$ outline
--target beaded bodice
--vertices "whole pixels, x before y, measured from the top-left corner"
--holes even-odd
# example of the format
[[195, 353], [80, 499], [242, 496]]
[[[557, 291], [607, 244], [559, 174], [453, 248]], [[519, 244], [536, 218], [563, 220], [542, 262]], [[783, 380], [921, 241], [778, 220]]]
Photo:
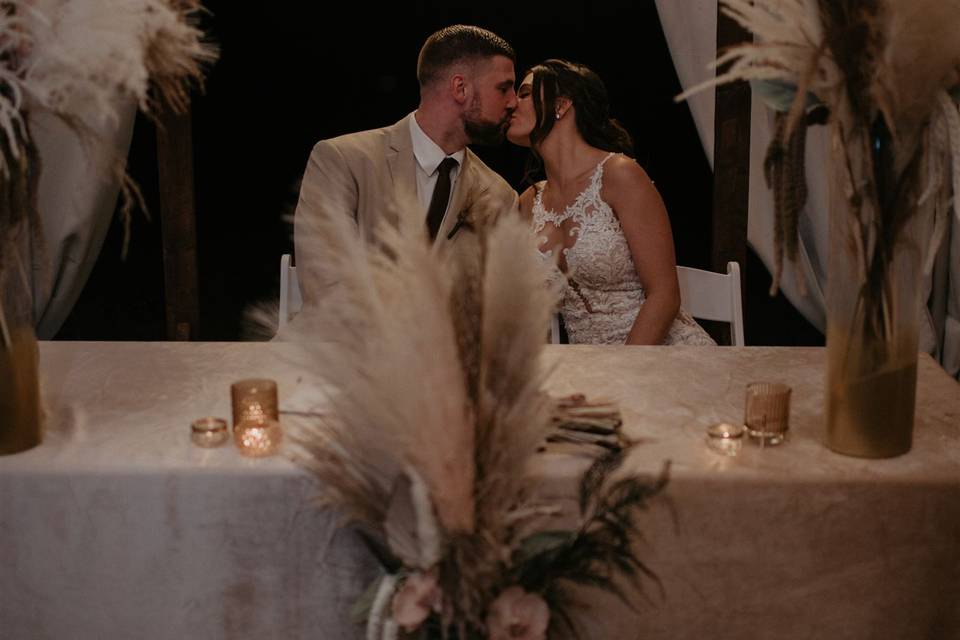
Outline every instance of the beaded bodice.
[[[645, 299], [644, 291], [619, 220], [611, 207], [602, 197], [603, 173], [605, 163], [615, 154], [611, 153], [598, 163], [585, 188], [562, 212], [550, 211], [543, 204], [544, 183], [537, 184], [532, 211], [534, 231], [541, 239], [542, 254], [557, 266], [553, 279], [562, 287], [560, 309], [571, 343], [623, 344]], [[682, 310], [666, 337], [665, 343], [712, 344], [708, 335]], [[563, 238], [553, 247], [544, 247], [549, 238]], [[701, 336], [689, 335], [692, 330]], [[561, 255], [553, 256], [559, 248]]]

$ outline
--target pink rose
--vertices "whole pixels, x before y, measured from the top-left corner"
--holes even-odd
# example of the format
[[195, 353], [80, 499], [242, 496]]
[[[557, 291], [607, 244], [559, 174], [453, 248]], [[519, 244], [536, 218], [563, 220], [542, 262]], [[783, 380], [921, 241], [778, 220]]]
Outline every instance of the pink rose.
[[413, 631], [426, 620], [432, 611], [439, 611], [441, 604], [441, 594], [437, 581], [436, 571], [432, 570], [426, 573], [413, 573], [408, 576], [392, 599], [392, 613], [394, 621], [407, 632]]
[[488, 640], [544, 640], [549, 622], [550, 612], [547, 604], [539, 595], [528, 593], [518, 586], [511, 586], [500, 594], [489, 607], [486, 620]]

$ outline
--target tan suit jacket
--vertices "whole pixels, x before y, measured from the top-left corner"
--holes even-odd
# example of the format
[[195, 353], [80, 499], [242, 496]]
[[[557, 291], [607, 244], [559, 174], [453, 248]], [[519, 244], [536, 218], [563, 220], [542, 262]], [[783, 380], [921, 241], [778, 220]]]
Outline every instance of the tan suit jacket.
[[[347, 215], [353, 217], [365, 238], [372, 239], [375, 228], [383, 220], [392, 224], [424, 227], [426, 213], [417, 196], [416, 164], [408, 121], [411, 114], [392, 126], [342, 136], [318, 142], [313, 149], [305, 171], [296, 212], [294, 237], [298, 275], [305, 306], [317, 304], [322, 295], [316, 279], [311, 275], [312, 251], [306, 231], [313, 216], [328, 215]], [[436, 243], [449, 243], [452, 250], [469, 235], [480, 232], [504, 211], [518, 212], [518, 195], [499, 175], [490, 169], [471, 150], [467, 149], [458, 174], [448, 209], [437, 235]], [[470, 224], [461, 226], [451, 239], [447, 238], [461, 216]]]

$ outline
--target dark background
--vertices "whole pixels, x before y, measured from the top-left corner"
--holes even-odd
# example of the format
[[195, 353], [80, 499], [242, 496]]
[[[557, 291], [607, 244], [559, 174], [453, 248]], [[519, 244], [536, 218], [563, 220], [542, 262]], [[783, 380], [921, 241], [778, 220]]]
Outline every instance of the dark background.
[[[192, 110], [200, 291], [200, 340], [235, 340], [250, 336], [242, 312], [251, 304], [276, 301], [279, 284], [279, 255], [292, 251], [291, 227], [283, 220], [295, 207], [299, 180], [315, 141], [344, 133], [393, 124], [417, 106], [418, 94], [414, 68], [422, 41], [439, 27], [458, 22], [481, 25], [506, 38], [518, 52], [517, 74], [546, 57], [561, 57], [585, 63], [599, 73], [608, 86], [614, 114], [634, 136], [637, 159], [653, 179], [668, 206], [679, 264], [709, 269], [712, 177], [687, 106], [671, 100], [680, 90], [653, 1], [612, 0], [602, 3], [412, 2], [385, 8], [356, 3], [334, 16], [326, 4], [294, 2], [250, 3], [210, 0], [204, 26], [221, 49], [220, 60], [209, 70], [205, 93], [195, 95]], [[122, 225], [115, 221], [84, 293], [57, 337], [61, 339], [116, 340], [161, 340], [165, 337], [162, 258], [157, 187], [156, 128], [148, 118], [138, 116], [127, 168], [143, 190], [151, 216], [135, 215], [128, 259], [121, 260]], [[782, 297], [768, 298], [769, 274], [752, 252], [745, 269], [745, 324], [747, 344], [822, 344], [823, 338]], [[527, 151], [508, 145], [474, 150], [516, 188], [520, 183]]]

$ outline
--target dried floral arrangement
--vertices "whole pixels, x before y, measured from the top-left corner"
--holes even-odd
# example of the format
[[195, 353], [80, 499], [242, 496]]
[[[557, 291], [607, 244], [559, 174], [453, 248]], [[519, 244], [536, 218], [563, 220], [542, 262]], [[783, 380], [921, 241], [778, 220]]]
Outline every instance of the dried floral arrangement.
[[[148, 115], [160, 99], [180, 111], [187, 106], [188, 84], [202, 81], [203, 67], [217, 58], [216, 49], [205, 41], [195, 22], [201, 7], [200, 0], [1, 0], [0, 5], [0, 377], [0, 422], [19, 427], [0, 431], [0, 454], [20, 451], [38, 443], [40, 418], [33, 292], [48, 290], [53, 282], [36, 199], [42, 162], [31, 135], [30, 114], [41, 111], [55, 115], [73, 129], [85, 145], [107, 151], [94, 132], [100, 124], [118, 120], [117, 108], [132, 96]], [[125, 172], [125, 158], [115, 157], [101, 171], [119, 182], [122, 195], [121, 213], [129, 231], [130, 214], [135, 201], [143, 205], [138, 189]], [[79, 113], [94, 114], [95, 121], [82, 118]]]
[[619, 414], [608, 405], [587, 403], [581, 396], [555, 401], [542, 391], [547, 374], [540, 361], [553, 301], [527, 225], [513, 216], [503, 216], [497, 226], [464, 234], [448, 253], [429, 247], [422, 233], [383, 229], [377, 244], [364, 244], [349, 218], [329, 217], [318, 221], [311, 233], [317, 248], [314, 256], [301, 256], [299, 266], [329, 285], [321, 311], [302, 310], [288, 337], [302, 344], [304, 374], [330, 390], [325, 417], [303, 422], [295, 433], [300, 449], [299, 461], [319, 480], [320, 504], [343, 512], [345, 524], [356, 528], [385, 571], [356, 606], [358, 622], [365, 621], [367, 638], [541, 638], [560, 629], [577, 630], [577, 615], [569, 588], [577, 584], [613, 591], [629, 602], [629, 587], [642, 588], [641, 579], [655, 577], [634, 551], [640, 532], [638, 514], [667, 483], [666, 472], [650, 478], [616, 472], [628, 449], [602, 450], [581, 481], [576, 527], [558, 526], [559, 507], [539, 501], [525, 469], [551, 433], [612, 432], [619, 424]]
[[[37, 182], [41, 171], [40, 160], [30, 134], [30, 112], [41, 110], [56, 115], [76, 131], [85, 144], [99, 145], [92, 131], [99, 122], [86, 121], [77, 115], [82, 110], [106, 122], [118, 120], [117, 108], [125, 95], [134, 97], [143, 111], [150, 114], [160, 99], [178, 109], [186, 108], [188, 83], [201, 81], [203, 66], [217, 58], [216, 48], [206, 43], [195, 22], [201, 8], [199, 0], [5, 0], [0, 3], [0, 203], [0, 273], [12, 278], [11, 272], [28, 272], [46, 265], [23, 264], [18, 245], [27, 229], [43, 250], [36, 201]], [[0, 295], [0, 302], [17, 308], [0, 309], [0, 323], [13, 326], [31, 317], [30, 298]], [[116, 158], [113, 166], [104, 168], [120, 179], [124, 205], [121, 212], [127, 220], [134, 202], [139, 201], [139, 192], [124, 171], [125, 158]], [[3, 328], [5, 344], [7, 333], [12, 327]]]
[[[732, 47], [713, 64], [724, 69], [716, 78], [686, 92], [680, 99], [712, 85], [747, 79], [762, 98], [776, 98], [767, 103], [780, 111], [764, 165], [768, 185], [774, 190], [776, 266], [772, 291], [777, 290], [784, 251], [789, 260], [796, 260], [799, 215], [805, 203], [804, 148], [806, 125], [829, 121], [846, 167], [841, 168], [849, 217], [847, 224], [858, 273], [850, 274], [861, 282], [853, 326], [863, 342], [875, 350], [864, 361], [883, 362], [892, 337], [897, 295], [890, 273], [894, 251], [907, 244], [918, 253], [926, 250], [925, 272], [929, 272], [950, 215], [951, 193], [960, 194], [960, 117], [957, 105], [960, 78], [960, 0], [721, 0], [724, 12], [754, 35], [754, 42]], [[905, 232], [923, 203], [932, 208], [934, 220], [922, 247]]]

